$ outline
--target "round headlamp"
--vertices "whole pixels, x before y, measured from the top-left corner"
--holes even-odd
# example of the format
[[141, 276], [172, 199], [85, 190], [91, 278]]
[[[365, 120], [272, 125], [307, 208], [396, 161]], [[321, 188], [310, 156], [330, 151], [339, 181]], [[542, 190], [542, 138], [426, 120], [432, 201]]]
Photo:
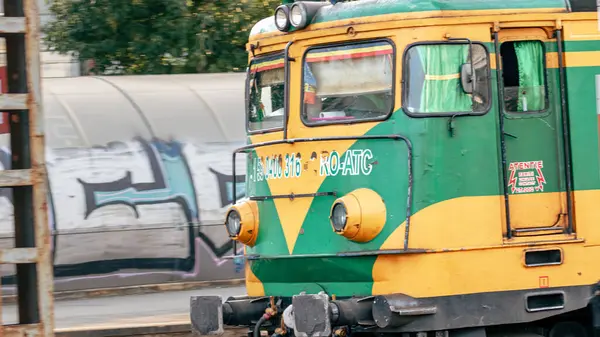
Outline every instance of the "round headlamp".
[[228, 212], [226, 219], [226, 228], [230, 237], [236, 237], [239, 235], [241, 228], [241, 218], [238, 211], [234, 209], [233, 209]]
[[386, 222], [387, 217], [385, 204], [383, 200], [377, 193], [372, 190], [364, 188], [359, 188], [336, 200], [331, 208], [330, 219], [334, 232], [350, 240], [358, 242], [368, 242], [375, 238], [382, 230]]
[[254, 246], [258, 233], [259, 220], [258, 209], [256, 202], [257, 201], [250, 200], [242, 202], [232, 206], [231, 207], [226, 214], [225, 225], [227, 231], [230, 238], [251, 247]]
[[291, 7], [289, 16], [291, 25], [295, 27], [296, 28], [301, 28], [305, 26], [307, 21], [307, 13], [305, 5], [302, 3], [296, 3]]
[[288, 6], [284, 5], [282, 5], [276, 8], [274, 15], [275, 24], [277, 28], [277, 29], [283, 32], [288, 31], [290, 26], [289, 14], [290, 10]]
[[343, 203], [339, 202], [334, 205], [332, 210], [330, 219], [335, 232], [342, 232], [344, 229], [347, 223], [347, 212], [345, 207]]
[[323, 1], [296, 1], [291, 7], [289, 13], [289, 20], [292, 26], [297, 29], [301, 29], [306, 27], [316, 15], [320, 8], [326, 6], [330, 5], [329, 2]]

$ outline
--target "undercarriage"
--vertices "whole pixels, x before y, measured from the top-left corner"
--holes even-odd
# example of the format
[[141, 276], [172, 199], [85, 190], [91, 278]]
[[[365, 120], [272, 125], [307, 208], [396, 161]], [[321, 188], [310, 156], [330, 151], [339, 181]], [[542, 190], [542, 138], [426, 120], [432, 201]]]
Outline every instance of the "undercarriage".
[[597, 298], [597, 285], [469, 294], [430, 298], [414, 298], [404, 294], [397, 294], [344, 298], [331, 297], [323, 292], [316, 294], [301, 294], [291, 297], [232, 297], [223, 302], [219, 296], [200, 296], [191, 298], [191, 319], [193, 333], [203, 336], [224, 334], [226, 326], [247, 326], [249, 337], [267, 336], [278, 337], [288, 336], [307, 337], [375, 335], [389, 334], [421, 337], [434, 336], [481, 337], [493, 336], [530, 337], [541, 336], [556, 337], [571, 336], [576, 337], [597, 336], [600, 328], [600, 305]]

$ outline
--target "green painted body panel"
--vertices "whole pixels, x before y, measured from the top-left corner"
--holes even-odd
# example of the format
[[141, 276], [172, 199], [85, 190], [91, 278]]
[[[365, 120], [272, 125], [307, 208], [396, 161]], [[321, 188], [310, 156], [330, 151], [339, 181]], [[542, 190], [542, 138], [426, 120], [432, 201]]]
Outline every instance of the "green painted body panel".
[[588, 41], [565, 41], [565, 46], [564, 51], [567, 52], [581, 52], [596, 51], [600, 51], [600, 40], [590, 40]]
[[599, 142], [598, 138], [599, 126], [599, 117], [596, 110], [596, 92], [595, 81], [596, 76], [600, 75], [600, 67], [579, 67], [577, 68], [566, 68], [566, 75], [569, 112], [571, 135], [570, 133], [572, 158], [573, 186], [575, 190], [593, 190], [600, 189]]
[[[370, 149], [373, 154], [373, 172], [368, 176], [330, 176], [325, 179], [317, 192], [337, 191], [340, 196], [360, 187], [368, 187], [381, 195], [387, 207], [387, 221], [383, 230], [373, 241], [366, 243], [354, 243], [332, 232], [328, 217], [334, 197], [318, 197], [313, 200], [292, 254], [304, 257], [290, 258], [278, 215], [273, 201], [259, 201], [260, 227], [256, 247], [246, 249], [247, 253], [283, 257], [250, 261], [252, 271], [263, 283], [266, 295], [291, 296], [302, 291], [314, 293], [324, 290], [337, 296], [370, 295], [373, 283], [372, 271], [376, 256], [347, 258], [318, 256], [348, 251], [376, 250], [405, 221], [408, 187], [407, 148], [403, 141], [381, 140], [359, 140], [349, 150]], [[412, 214], [436, 203], [459, 197], [502, 195], [502, 181], [496, 72], [492, 71], [490, 82], [494, 99], [490, 110], [482, 116], [466, 116], [455, 118], [453, 134], [448, 129], [449, 117], [411, 118], [401, 110], [394, 112], [390, 118], [371, 129], [366, 135], [402, 134], [411, 140], [413, 148], [413, 168], [414, 176]], [[506, 137], [507, 163], [515, 161], [544, 160], [545, 192], [565, 191], [563, 160], [561, 114], [558, 69], [546, 70], [549, 98], [549, 109], [542, 113], [524, 118], [505, 117], [505, 131], [519, 138]], [[573, 181], [575, 190], [600, 189], [600, 159], [598, 153], [598, 116], [596, 112], [595, 76], [600, 74], [600, 67], [581, 67], [566, 69], [570, 125]], [[565, 42], [565, 51], [583, 51], [600, 50], [600, 41]], [[271, 195], [269, 188], [265, 181], [258, 183], [248, 180], [247, 195]], [[331, 147], [326, 143], [315, 142], [314, 149], [330, 151]], [[546, 52], [556, 52], [556, 44], [546, 43]], [[455, 241], [449, 248], [459, 248], [461, 244]], [[494, 47], [487, 44], [491, 53]], [[398, 242], [397, 246], [402, 247], [404, 242]], [[305, 257], [315, 253], [316, 257]]]

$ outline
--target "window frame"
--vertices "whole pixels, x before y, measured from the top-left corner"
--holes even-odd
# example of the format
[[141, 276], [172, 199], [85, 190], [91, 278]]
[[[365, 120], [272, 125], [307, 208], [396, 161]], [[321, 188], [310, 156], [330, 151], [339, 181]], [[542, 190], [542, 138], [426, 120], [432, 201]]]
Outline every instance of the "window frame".
[[[509, 42], [520, 42], [527, 41], [531, 42], [533, 41], [541, 43], [542, 47], [543, 60], [542, 60], [544, 71], [543, 73], [544, 77], [544, 88], [545, 92], [544, 99], [544, 109], [540, 110], [520, 111], [513, 111], [507, 110], [504, 103], [505, 93], [504, 89], [505, 89], [504, 81], [502, 79], [502, 95], [503, 101], [498, 103], [502, 105], [502, 110], [504, 117], [513, 119], [518, 118], [538, 117], [551, 114], [551, 107], [549, 93], [547, 59], [547, 54], [546, 41], [538, 39], [529, 39], [526, 37], [522, 39], [512, 39], [509, 37], [505, 41], [500, 41], [499, 46], [501, 52], [502, 44]], [[502, 55], [500, 53], [500, 61], [503, 62]], [[503, 74], [504, 70], [503, 65], [500, 65]]]
[[[276, 132], [283, 131], [285, 127], [285, 111], [282, 117], [282, 123], [281, 127], [276, 127], [267, 129], [253, 130], [250, 129], [250, 89], [249, 91], [251, 70], [253, 63], [261, 60], [267, 58], [274, 57], [280, 55], [284, 60], [284, 64], [283, 69], [285, 78], [285, 51], [276, 51], [274, 52], [266, 53], [253, 57], [250, 61], [248, 65], [246, 73], [247, 73], [245, 83], [245, 127], [247, 135], [251, 135], [271, 133]], [[289, 83], [286, 83], [284, 79], [284, 93], [288, 90]], [[285, 99], [286, 99], [284, 94], [284, 108], [285, 106]]]
[[[299, 117], [304, 126], [309, 127], [319, 127], [324, 126], [345, 124], [346, 125], [373, 122], [381, 122], [389, 119], [395, 110], [397, 70], [397, 51], [395, 43], [391, 38], [385, 37], [379, 37], [377, 38], [370, 38], [351, 41], [343, 41], [331, 43], [326, 43], [309, 46], [304, 52], [302, 56], [301, 69], [302, 72], [300, 86], [300, 104]], [[311, 123], [304, 119], [303, 115], [305, 106], [304, 99], [305, 92], [304, 87], [305, 82], [304, 65], [306, 61], [307, 54], [312, 50], [330, 47], [334, 47], [365, 44], [371, 42], [388, 42], [392, 48], [392, 72], [391, 97], [392, 103], [390, 111], [381, 117], [355, 120], [348, 120], [332, 121], [317, 123]]]
[[423, 45], [449, 45], [453, 44], [464, 45], [468, 45], [468, 42], [458, 41], [420, 41], [407, 45], [403, 53], [402, 66], [402, 97], [401, 108], [407, 116], [414, 118], [445, 117], [462, 116], [482, 116], [488, 113], [492, 107], [492, 103], [494, 100], [492, 88], [491, 63], [490, 52], [486, 45], [480, 41], [471, 41], [471, 45], [478, 45], [484, 48], [488, 67], [487, 68], [488, 85], [487, 87], [488, 101], [485, 106], [485, 109], [481, 112], [436, 112], [432, 113], [414, 112], [409, 112], [406, 105], [408, 101], [409, 70], [410, 71], [407, 60], [408, 53], [411, 48]]

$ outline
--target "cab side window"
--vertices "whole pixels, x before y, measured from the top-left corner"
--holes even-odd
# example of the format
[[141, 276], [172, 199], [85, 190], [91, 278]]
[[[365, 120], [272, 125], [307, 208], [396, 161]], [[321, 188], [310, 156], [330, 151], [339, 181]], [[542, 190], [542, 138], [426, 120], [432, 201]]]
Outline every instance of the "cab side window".
[[[489, 109], [490, 103], [489, 56], [484, 46], [473, 42], [470, 49], [468, 43], [433, 43], [431, 44], [419, 44], [409, 47], [405, 54], [404, 65], [404, 110], [410, 115], [419, 115], [469, 113], [484, 113]], [[469, 65], [472, 59], [474, 74], [469, 80], [474, 79], [472, 91], [466, 91], [463, 85], [462, 72], [465, 64]], [[472, 56], [469, 54], [472, 49]]]
[[394, 49], [392, 44], [385, 40], [312, 48], [306, 52], [303, 63], [302, 110], [302, 120], [307, 125], [317, 125], [378, 120], [383, 120], [392, 113], [394, 99], [393, 93], [394, 73]]
[[502, 43], [501, 48], [502, 65], [504, 89], [504, 107], [506, 112], [538, 112], [546, 109], [546, 90], [544, 46], [541, 41], [510, 41]]
[[282, 54], [274, 55], [253, 59], [250, 65], [250, 70], [247, 87], [248, 103], [247, 109], [248, 115], [247, 127], [249, 132], [266, 131], [272, 131], [284, 128], [283, 127], [284, 93], [285, 87], [284, 78], [284, 60]]

